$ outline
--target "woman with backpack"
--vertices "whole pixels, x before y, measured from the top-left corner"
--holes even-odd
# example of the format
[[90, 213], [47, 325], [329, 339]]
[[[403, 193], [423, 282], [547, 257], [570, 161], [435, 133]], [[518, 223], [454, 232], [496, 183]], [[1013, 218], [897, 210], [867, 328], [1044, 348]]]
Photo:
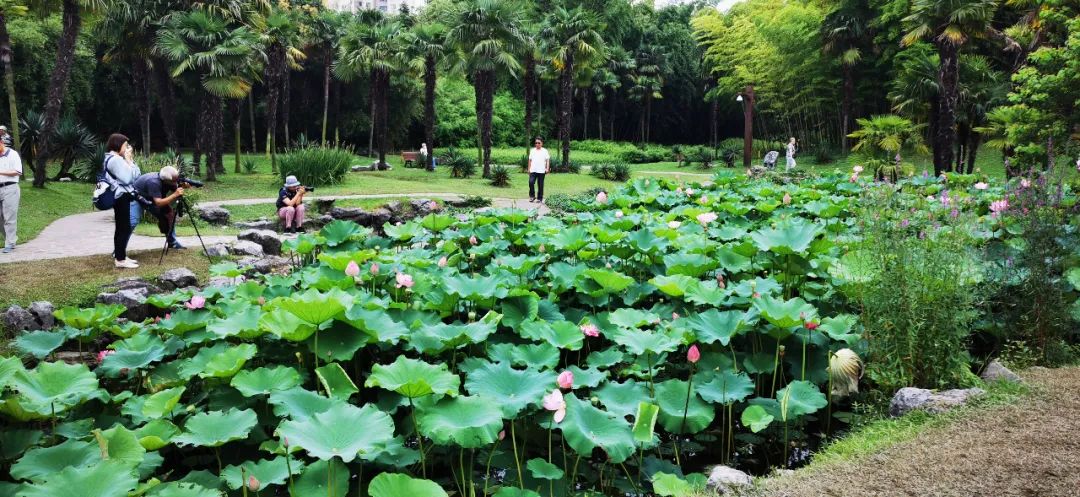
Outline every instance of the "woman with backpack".
[[135, 200], [134, 181], [142, 174], [133, 159], [134, 151], [127, 138], [124, 134], [115, 133], [110, 136], [106, 144], [106, 153], [103, 166], [104, 180], [108, 183], [114, 198], [113, 206], [115, 227], [114, 236], [114, 263], [117, 268], [139, 268], [137, 261], [128, 258], [126, 253], [128, 242], [134, 229], [131, 205]]

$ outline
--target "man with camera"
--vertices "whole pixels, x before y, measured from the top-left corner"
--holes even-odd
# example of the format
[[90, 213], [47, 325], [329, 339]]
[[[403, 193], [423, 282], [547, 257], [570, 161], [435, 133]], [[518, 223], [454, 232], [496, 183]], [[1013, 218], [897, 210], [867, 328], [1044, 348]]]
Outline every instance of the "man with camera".
[[276, 205], [278, 212], [278, 217], [282, 220], [285, 232], [290, 233], [303, 232], [303, 225], [305, 218], [305, 207], [303, 203], [303, 198], [306, 192], [314, 190], [302, 185], [294, 175], [288, 175], [284, 185], [280, 190]]
[[138, 195], [137, 202], [132, 203], [133, 218], [139, 218], [144, 209], [150, 212], [158, 219], [159, 228], [166, 236], [170, 249], [185, 249], [177, 240], [175, 233], [175, 211], [172, 207], [172, 203], [184, 195], [184, 188], [188, 183], [181, 179], [178, 170], [172, 166], [166, 166], [156, 173], [147, 173], [138, 177], [134, 183], [135, 190]]

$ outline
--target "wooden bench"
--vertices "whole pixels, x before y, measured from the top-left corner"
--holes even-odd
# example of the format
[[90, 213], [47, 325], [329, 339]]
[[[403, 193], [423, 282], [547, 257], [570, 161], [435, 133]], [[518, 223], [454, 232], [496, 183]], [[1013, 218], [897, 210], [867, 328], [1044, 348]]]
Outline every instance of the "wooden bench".
[[415, 151], [405, 151], [401, 153], [401, 157], [404, 163], [404, 167], [415, 167], [419, 158], [419, 152]]

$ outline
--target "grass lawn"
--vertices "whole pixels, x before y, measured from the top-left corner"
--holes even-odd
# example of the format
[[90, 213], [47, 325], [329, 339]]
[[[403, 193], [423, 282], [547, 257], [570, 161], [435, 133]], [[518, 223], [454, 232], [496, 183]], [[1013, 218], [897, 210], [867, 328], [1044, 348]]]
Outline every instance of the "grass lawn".
[[21, 191], [20, 207], [18, 217], [17, 235], [20, 242], [26, 242], [34, 237], [51, 222], [59, 218], [92, 210], [90, 199], [93, 185], [76, 183], [48, 183], [44, 189], [32, 188], [30, 181], [25, 181], [20, 185]]

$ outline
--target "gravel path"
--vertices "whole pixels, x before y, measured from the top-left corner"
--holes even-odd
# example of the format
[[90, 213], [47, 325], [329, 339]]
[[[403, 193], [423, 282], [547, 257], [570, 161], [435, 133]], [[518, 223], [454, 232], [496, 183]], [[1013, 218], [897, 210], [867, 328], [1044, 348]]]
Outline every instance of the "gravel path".
[[[108, 254], [112, 253], [113, 215], [112, 210], [91, 212], [64, 217], [51, 223], [35, 238], [27, 242], [18, 244], [15, 251], [9, 254], [0, 254], [0, 264], [26, 261]], [[459, 195], [434, 193], [417, 193], [411, 194], [357, 195], [324, 196], [314, 197], [323, 199], [424, 198], [447, 200], [461, 199]], [[165, 242], [162, 236], [133, 235], [127, 248], [132, 251], [161, 249]], [[550, 211], [545, 205], [531, 203], [526, 200], [497, 198], [492, 200], [494, 207], [513, 207], [524, 209], [539, 210], [541, 216]], [[264, 197], [210, 202], [201, 202], [202, 206], [247, 205], [268, 204], [274, 202]], [[203, 236], [206, 244], [227, 243], [235, 240], [235, 236]], [[195, 237], [179, 237], [182, 244], [189, 247], [196, 247], [200, 244]]]
[[921, 434], [914, 439], [858, 461], [813, 466], [789, 476], [767, 480], [761, 495], [768, 497], [831, 496], [1080, 496], [1080, 398], [1080, 367], [1052, 369], [1037, 369], [1022, 375], [1036, 388], [1036, 394], [1019, 404], [989, 409]]

